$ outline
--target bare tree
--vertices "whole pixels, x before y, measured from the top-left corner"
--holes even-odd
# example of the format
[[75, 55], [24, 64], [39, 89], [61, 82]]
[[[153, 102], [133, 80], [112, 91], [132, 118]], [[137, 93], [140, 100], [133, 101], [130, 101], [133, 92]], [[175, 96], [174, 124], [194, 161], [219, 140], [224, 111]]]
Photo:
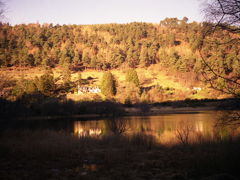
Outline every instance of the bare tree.
[[5, 8], [5, 6], [4, 2], [0, 0], [0, 22], [2, 20], [4, 16], [3, 15], [5, 11], [4, 6]]
[[240, 125], [240, 112], [236, 111], [228, 111], [224, 112], [220, 112], [215, 125], [216, 127], [229, 126], [235, 127], [239, 125]]
[[116, 135], [120, 135], [127, 131], [127, 124], [128, 120], [124, 118], [118, 118], [114, 117], [112, 118], [107, 120], [106, 123], [106, 124], [108, 128], [112, 133]]
[[211, 22], [215, 23], [216, 25], [217, 26], [232, 32], [236, 33], [240, 33], [240, 27], [239, 29], [240, 23], [240, 1], [238, 0], [209, 0], [208, 3], [207, 3], [204, 11], [207, 19]]
[[186, 145], [190, 143], [190, 138], [191, 134], [193, 131], [193, 125], [188, 122], [182, 121], [181, 120], [180, 124], [179, 128], [178, 126], [175, 133], [176, 137], [179, 141], [181, 144]]
[[[203, 40], [201, 45], [199, 49], [199, 53], [201, 57], [204, 67], [202, 73], [204, 77], [213, 89], [220, 91], [226, 94], [232, 95], [238, 99], [240, 98], [240, 0], [208, 0], [204, 9], [204, 12], [206, 17], [207, 23], [204, 24], [203, 29]], [[210, 55], [204, 51], [208, 48], [211, 52], [211, 47], [216, 47], [216, 51], [211, 53], [218, 53], [219, 51], [223, 51], [226, 53], [221, 57], [223, 62], [227, 62], [227, 58], [230, 54], [229, 53], [230, 49], [235, 48], [235, 53], [233, 56], [234, 61], [239, 63], [236, 68], [239, 71], [235, 72], [230, 71], [222, 65], [222, 69], [215, 65], [220, 62], [216, 61], [211, 61]], [[215, 126], [233, 125], [234, 126], [240, 125], [240, 113], [236, 111], [229, 111], [220, 118]], [[224, 48], [220, 50], [221, 44]]]
[[207, 23], [203, 24], [203, 40], [201, 45], [199, 51], [204, 67], [202, 73], [207, 82], [209, 83], [212, 88], [227, 94], [233, 95], [235, 97], [240, 98], [240, 67], [239, 72], [229, 73], [227, 68], [220, 68], [215, 65], [219, 62], [214, 62], [208, 59], [210, 55], [203, 52], [209, 47], [219, 47], [221, 44], [228, 48], [236, 47], [236, 52], [235, 61], [240, 63], [240, 50], [239, 52], [240, 46], [240, 0], [209, 0], [205, 7], [204, 11], [206, 16]]

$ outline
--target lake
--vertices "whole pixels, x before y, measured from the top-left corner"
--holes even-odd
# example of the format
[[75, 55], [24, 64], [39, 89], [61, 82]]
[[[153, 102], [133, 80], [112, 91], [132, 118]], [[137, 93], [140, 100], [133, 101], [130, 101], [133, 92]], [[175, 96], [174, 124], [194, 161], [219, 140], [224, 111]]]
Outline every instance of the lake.
[[95, 120], [78, 119], [70, 120], [70, 119], [42, 121], [33, 121], [23, 122], [19, 121], [15, 127], [22, 129], [29, 129], [33, 130], [40, 129], [46, 130], [47, 129], [55, 131], [63, 131], [71, 134], [80, 138], [89, 136], [92, 137], [100, 138], [103, 136], [113, 134], [120, 125], [123, 131], [122, 134], [130, 137], [133, 135], [140, 134], [154, 137], [157, 141], [164, 144], [182, 142], [182, 143], [199, 141], [208, 139], [210, 140], [218, 138], [228, 138], [240, 133], [240, 129], [224, 128], [219, 129], [214, 126], [216, 122], [222, 114], [222, 112], [214, 111], [201, 111], [199, 112], [185, 112], [173, 114], [168, 114], [153, 116], [130, 116], [122, 117], [118, 119], [114, 119], [114, 124], [111, 119], [106, 119], [106, 118]]
[[[215, 125], [217, 121], [221, 116], [223, 112], [211, 111], [203, 111], [201, 112], [189, 112], [178, 114], [170, 114], [154, 116], [136, 116], [124, 117], [118, 120], [120, 121], [124, 121], [125, 125], [124, 132], [125, 135], [130, 136], [136, 134], [142, 134], [152, 136], [159, 142], [164, 144], [168, 143], [187, 142], [185, 141], [191, 142], [209, 139], [210, 140], [216, 138], [227, 138], [232, 137], [233, 134], [239, 134], [239, 129], [223, 128], [216, 128]], [[109, 126], [108, 120], [100, 120], [96, 121], [73, 121], [73, 135], [80, 137], [86, 136], [99, 137], [113, 133], [115, 125], [110, 124]], [[122, 124], [119, 125], [122, 126]]]

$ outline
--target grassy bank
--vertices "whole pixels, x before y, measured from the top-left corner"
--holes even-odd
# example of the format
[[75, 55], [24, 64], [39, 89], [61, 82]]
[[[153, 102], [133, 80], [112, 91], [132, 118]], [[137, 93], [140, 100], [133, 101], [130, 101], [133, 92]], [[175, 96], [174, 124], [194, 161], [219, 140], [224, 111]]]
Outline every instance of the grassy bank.
[[224, 179], [233, 177], [240, 178], [239, 170], [240, 162], [239, 147], [240, 149], [240, 139], [224, 141], [200, 141], [202, 143], [185, 145], [165, 145], [157, 144], [153, 137], [150, 136], [136, 135], [131, 138], [122, 136], [108, 136], [101, 138], [92, 138], [88, 137], [78, 138], [62, 132], [46, 131], [15, 131], [3, 132], [0, 137], [0, 179], [13, 180], [18, 179], [101, 179], [181, 179], [200, 179], [205, 177], [209, 177], [217, 179], [216, 177], [220, 177]]

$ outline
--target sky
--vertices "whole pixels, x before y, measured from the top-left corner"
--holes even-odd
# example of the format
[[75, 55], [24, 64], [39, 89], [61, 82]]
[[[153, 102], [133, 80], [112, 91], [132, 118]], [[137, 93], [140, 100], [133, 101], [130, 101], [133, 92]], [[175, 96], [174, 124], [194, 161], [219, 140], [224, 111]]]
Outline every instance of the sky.
[[6, 20], [12, 25], [26, 23], [36, 23], [71, 24], [95, 24], [118, 23], [141, 22], [145, 22], [158, 23], [167, 17], [176, 17], [181, 19], [185, 16], [189, 18], [190, 21], [195, 21], [199, 22], [203, 19], [200, 11], [201, 5], [201, 0], [5, 0], [7, 10], [5, 13]]

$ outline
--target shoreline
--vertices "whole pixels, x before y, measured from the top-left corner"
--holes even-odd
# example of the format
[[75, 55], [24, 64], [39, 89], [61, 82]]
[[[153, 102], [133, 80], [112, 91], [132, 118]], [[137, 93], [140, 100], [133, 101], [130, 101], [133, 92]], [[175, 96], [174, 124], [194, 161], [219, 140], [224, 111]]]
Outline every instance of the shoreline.
[[[153, 107], [151, 108], [146, 112], [141, 111], [141, 108], [136, 107], [124, 108], [125, 112], [124, 114], [119, 117], [136, 116], [155, 116], [173, 114], [182, 114], [199, 113], [203, 111], [214, 111], [218, 110], [214, 106], [210, 107], [186, 107], [176, 108], [169, 106], [165, 107]], [[55, 121], [62, 120], [69, 120], [69, 121], [78, 119], [82, 121], [95, 120], [99, 120], [103, 118], [111, 118], [111, 116], [98, 114], [78, 114], [80, 115], [76, 115], [56, 116], [37, 116], [23, 117], [15, 118], [13, 119], [19, 120], [30, 121], [34, 120], [38, 121], [43, 120], [57, 120]]]
[[204, 111], [212, 111], [217, 110], [215, 106], [203, 107], [183, 107], [177, 108], [170, 106], [166, 106], [168, 107], [154, 107], [149, 109], [149, 111], [145, 112], [141, 112], [141, 109], [139, 108], [134, 108], [136, 107], [131, 108], [127, 108], [125, 109], [128, 116], [143, 115], [152, 116], [157, 115], [174, 114], [181, 114], [196, 113]]
[[[86, 103], [85, 108], [93, 108], [90, 112], [83, 112], [79, 111], [79, 113], [73, 114], [65, 114], [39, 115], [36, 114], [32, 115], [26, 115], [15, 117], [6, 117], [6, 122], [9, 120], [26, 120], [26, 121], [30, 120], [34, 120], [38, 121], [43, 120], [43, 121], [48, 120], [73, 120], [78, 119], [82, 121], [93, 120], [98, 120], [104, 118], [131, 116], [153, 116], [169, 114], [179, 114], [194, 113], [198, 113], [204, 111], [223, 111], [236, 110], [240, 110], [240, 106], [239, 99], [229, 99], [213, 100], [189, 100], [170, 102], [166, 102], [151, 104], [136, 104], [132, 105], [122, 104], [115, 104], [110, 102], [106, 102]], [[94, 108], [95, 106], [96, 110]]]

